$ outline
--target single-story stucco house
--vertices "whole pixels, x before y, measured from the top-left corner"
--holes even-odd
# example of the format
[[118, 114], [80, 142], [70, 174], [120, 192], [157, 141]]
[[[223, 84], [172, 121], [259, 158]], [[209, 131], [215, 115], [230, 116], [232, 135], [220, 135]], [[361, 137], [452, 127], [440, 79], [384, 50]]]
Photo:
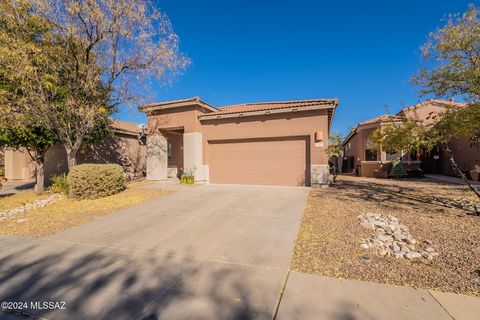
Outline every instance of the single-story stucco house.
[[148, 114], [147, 137], [147, 180], [164, 180], [170, 177], [177, 177], [186, 172], [193, 173], [196, 181], [217, 183], [308, 186], [328, 183], [329, 168], [328, 164], [327, 145], [330, 127], [335, 110], [339, 103], [338, 99], [324, 99], [249, 103], [220, 107], [216, 107], [197, 97], [185, 99], [148, 104], [139, 107], [140, 111]]
[[[116, 120], [112, 120], [112, 126], [114, 135], [92, 146], [80, 150], [77, 155], [77, 161], [79, 164], [84, 163], [116, 163], [122, 165], [127, 175], [131, 178], [140, 178], [145, 176], [146, 158], [146, 152], [145, 137], [139, 125], [127, 122]], [[35, 181], [35, 165], [25, 149], [22, 148], [17, 150], [7, 149], [4, 150], [5, 174], [6, 179], [10, 181], [27, 182]], [[57, 144], [49, 148], [45, 156], [45, 165], [44, 163], [45, 176], [47, 181], [52, 175], [67, 172], [67, 159], [65, 149], [62, 144]]]
[[[402, 109], [395, 115], [386, 115], [359, 123], [355, 128], [351, 130], [345, 139], [342, 144], [344, 156], [342, 168], [343, 173], [355, 172], [361, 176], [368, 177], [373, 177], [376, 170], [379, 170], [382, 165], [399, 157], [393, 154], [391, 155], [383, 151], [379, 152], [374, 148], [370, 140], [371, 133], [380, 126], [403, 121], [404, 118], [420, 121], [426, 126], [433, 125], [441, 119], [442, 113], [446, 112], [448, 108], [463, 108], [465, 104], [452, 101], [446, 101], [434, 99], [430, 99]], [[456, 176], [449, 164], [448, 154], [439, 146], [430, 151], [412, 155], [404, 155], [402, 159], [404, 163], [421, 168], [425, 173], [442, 174]], [[454, 157], [461, 170], [466, 173], [480, 166], [480, 149], [473, 145], [465, 139], [457, 138], [449, 142], [450, 149], [453, 151]]]

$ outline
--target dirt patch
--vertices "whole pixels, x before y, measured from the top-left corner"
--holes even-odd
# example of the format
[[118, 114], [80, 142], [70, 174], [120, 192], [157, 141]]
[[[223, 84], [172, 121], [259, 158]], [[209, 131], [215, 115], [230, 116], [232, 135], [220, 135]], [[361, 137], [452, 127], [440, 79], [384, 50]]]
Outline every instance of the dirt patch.
[[[338, 184], [326, 189], [312, 189], [303, 217], [292, 261], [292, 270], [335, 277], [370, 281], [476, 295], [480, 295], [480, 217], [471, 215], [469, 211], [445, 206], [434, 198], [476, 200], [464, 186], [442, 184], [424, 179], [399, 181], [370, 179], [354, 177], [340, 176]], [[378, 256], [374, 250], [365, 250], [360, 247], [361, 241], [371, 236], [371, 232], [359, 225], [358, 214], [372, 212], [386, 216], [392, 215], [398, 218], [401, 223], [407, 226], [412, 234], [421, 244], [430, 245], [440, 254], [433, 261], [400, 259]]]
[[[115, 195], [93, 200], [87, 199], [81, 200], [69, 199], [64, 196], [59, 200], [54, 203], [41, 208], [37, 208], [15, 216], [10, 218], [3, 218], [0, 222], [0, 235], [12, 235], [36, 237], [42, 237], [74, 226], [92, 221], [113, 213], [119, 210], [170, 194], [173, 191], [160, 190], [145, 188], [148, 184], [147, 182], [136, 182], [128, 185], [126, 190]], [[11, 208], [16, 205], [20, 204], [24, 204], [37, 199], [45, 198], [45, 195], [37, 196], [32, 192], [21, 192], [4, 199], [0, 199], [0, 203], [8, 199], [8, 203], [4, 203], [1, 208]]]

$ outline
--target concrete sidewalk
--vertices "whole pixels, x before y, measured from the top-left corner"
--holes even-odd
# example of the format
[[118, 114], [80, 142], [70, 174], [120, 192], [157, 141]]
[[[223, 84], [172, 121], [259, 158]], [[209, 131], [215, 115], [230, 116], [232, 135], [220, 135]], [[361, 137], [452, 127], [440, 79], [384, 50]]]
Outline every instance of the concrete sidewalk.
[[3, 181], [0, 190], [0, 199], [2, 195], [3, 196], [10, 195], [23, 191], [32, 190], [34, 186], [34, 182], [29, 182]]
[[479, 319], [480, 311], [480, 298], [476, 297], [419, 289], [409, 288], [355, 280], [345, 280], [301, 273], [291, 272], [281, 301], [276, 319], [353, 319], [357, 320], [386, 319], [399, 320], [403, 319], [470, 320]]

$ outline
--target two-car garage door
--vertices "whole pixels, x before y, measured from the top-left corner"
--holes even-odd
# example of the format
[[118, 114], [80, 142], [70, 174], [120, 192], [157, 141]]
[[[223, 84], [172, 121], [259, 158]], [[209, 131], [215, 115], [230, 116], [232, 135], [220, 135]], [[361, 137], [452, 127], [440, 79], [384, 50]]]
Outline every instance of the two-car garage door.
[[268, 139], [249, 139], [239, 140], [209, 141], [208, 154], [210, 169], [210, 183], [251, 184], [278, 185], [292, 185], [294, 186], [305, 185], [307, 180], [307, 147], [306, 138], [272, 138]]

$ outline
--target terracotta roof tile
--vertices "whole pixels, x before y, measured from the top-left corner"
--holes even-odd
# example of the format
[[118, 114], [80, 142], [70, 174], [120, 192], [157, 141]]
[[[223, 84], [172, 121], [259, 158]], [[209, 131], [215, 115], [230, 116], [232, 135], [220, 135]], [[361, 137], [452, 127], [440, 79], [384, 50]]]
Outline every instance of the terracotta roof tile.
[[112, 120], [112, 128], [115, 130], [123, 131], [124, 132], [138, 134], [139, 132], [138, 124], [117, 120]]
[[403, 121], [403, 117], [396, 115], [391, 115], [385, 114], [387, 115], [382, 115], [382, 116], [367, 120], [359, 123], [355, 128], [351, 129], [347, 136], [342, 143], [342, 146], [346, 144], [354, 134], [356, 134], [357, 130], [362, 126], [366, 125], [379, 123], [386, 122], [390, 122]]
[[428, 99], [430, 100], [423, 101], [418, 103], [414, 105], [403, 108], [400, 112], [396, 113], [398, 114], [402, 113], [404, 111], [410, 110], [426, 105], [433, 105], [449, 107], [463, 107], [467, 105], [466, 103], [457, 103], [453, 101], [448, 101], [436, 99]]
[[216, 108], [202, 100], [199, 96], [195, 96], [197, 97], [193, 97], [184, 99], [172, 100], [168, 101], [145, 104], [138, 107], [138, 110], [144, 112], [149, 111], [149, 109], [159, 109], [163, 107], [167, 108], [168, 107], [174, 106], [178, 104], [189, 103], [189, 102], [206, 105], [214, 109]]
[[403, 119], [402, 117], [394, 115], [382, 115], [382, 116], [368, 120], [364, 121], [359, 123], [359, 126], [364, 125], [377, 123], [382, 122], [387, 122], [402, 121]]
[[330, 105], [335, 106], [339, 103], [337, 99], [315, 99], [311, 100], [304, 100], [284, 101], [270, 102], [248, 103], [219, 107], [217, 111], [207, 115], [218, 115], [257, 111], [279, 109], [296, 107], [300, 108], [303, 107], [319, 105]]

